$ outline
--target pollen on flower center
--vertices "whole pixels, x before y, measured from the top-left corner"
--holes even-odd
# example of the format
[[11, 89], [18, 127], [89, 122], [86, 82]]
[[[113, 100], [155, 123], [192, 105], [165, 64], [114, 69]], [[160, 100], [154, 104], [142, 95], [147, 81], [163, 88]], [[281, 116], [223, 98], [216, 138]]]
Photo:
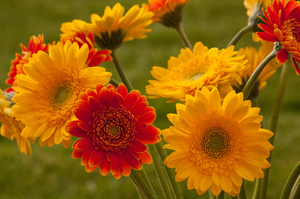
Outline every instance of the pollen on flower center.
[[218, 159], [224, 157], [230, 150], [230, 137], [229, 135], [223, 128], [219, 127], [212, 127], [206, 131], [201, 140], [201, 142], [200, 144], [203, 151], [207, 156], [213, 158]]
[[289, 42], [291, 39], [295, 39], [298, 42], [300, 42], [300, 32], [299, 34], [300, 28], [300, 23], [297, 19], [293, 18], [289, 19], [288, 18], [285, 22], [284, 20], [283, 26], [282, 28], [284, 33], [288, 33], [290, 34], [286, 35]]
[[135, 138], [136, 131], [135, 127], [136, 123], [136, 119], [132, 116], [130, 112], [126, 110], [124, 106], [114, 107], [108, 107], [102, 106], [101, 110], [93, 113], [93, 117], [94, 117], [92, 125], [94, 130], [88, 134], [92, 139], [93, 144], [96, 148], [101, 149], [107, 151], [113, 151], [117, 152], [121, 154], [123, 150], [129, 146]]
[[56, 109], [60, 109], [67, 103], [69, 98], [71, 97], [73, 92], [72, 91], [71, 85], [66, 82], [62, 82], [57, 85], [56, 84], [54, 88], [51, 92], [51, 95], [50, 95], [52, 99], [51, 98], [51, 103], [55, 110]]

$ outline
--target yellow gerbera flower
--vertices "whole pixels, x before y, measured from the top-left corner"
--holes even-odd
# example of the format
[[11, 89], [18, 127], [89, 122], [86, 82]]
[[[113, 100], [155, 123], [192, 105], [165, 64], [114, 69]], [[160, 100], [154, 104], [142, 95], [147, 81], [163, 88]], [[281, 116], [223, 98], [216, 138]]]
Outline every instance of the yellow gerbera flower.
[[112, 50], [117, 48], [125, 41], [129, 41], [135, 38], [137, 39], [141, 39], [146, 37], [145, 33], [151, 32], [151, 29], [146, 29], [152, 22], [153, 13], [144, 8], [141, 8], [137, 5], [135, 5], [129, 9], [127, 13], [123, 17], [124, 8], [120, 3], [116, 3], [112, 9], [108, 5], [105, 9], [104, 14], [101, 18], [98, 14], [91, 14], [91, 20], [92, 24], [87, 24], [86, 27], [93, 31], [94, 35], [96, 36], [95, 40], [100, 47], [104, 49], [108, 49]]
[[[262, 45], [258, 51], [254, 48], [252, 47], [240, 48], [237, 55], [245, 55], [245, 60], [248, 60], [247, 65], [247, 70], [238, 73], [238, 74], [237, 78], [231, 81], [231, 83], [233, 87], [236, 92], [241, 92], [245, 85], [245, 84], [248, 80], [257, 67], [273, 49], [274, 46], [272, 42], [262, 41]], [[249, 96], [251, 96], [249, 98], [253, 97], [256, 98], [261, 90], [265, 88], [267, 84], [267, 80], [276, 72], [277, 68], [281, 66], [283, 64], [278, 63], [275, 59], [271, 61], [270, 61], [259, 76], [257, 81]]]
[[6, 99], [0, 88], [0, 122], [2, 123], [1, 130], [1, 135], [7, 138], [12, 140], [15, 138], [19, 147], [20, 152], [26, 154], [24, 155], [29, 155], [33, 152], [31, 150], [30, 139], [23, 138], [21, 135], [21, 132], [25, 125], [20, 122], [15, 120], [15, 119], [12, 115], [11, 102], [7, 100]]
[[182, 11], [184, 6], [190, 1], [188, 0], [148, 0], [149, 5], [147, 4], [142, 4], [142, 7], [144, 7], [148, 9], [154, 13], [153, 20], [155, 22], [159, 22], [168, 27], [172, 27], [177, 28], [181, 22], [183, 17]]
[[210, 91], [205, 87], [201, 91], [197, 91], [195, 97], [188, 95], [186, 97], [186, 104], [176, 104], [177, 114], [168, 114], [168, 118], [174, 124], [170, 128], [162, 131], [164, 139], [167, 143], [164, 148], [175, 150], [165, 159], [164, 163], [171, 168], [176, 168], [176, 181], [181, 181], [188, 178], [187, 185], [189, 189], [196, 189], [199, 195], [204, 194], [208, 189], [216, 196], [223, 190], [233, 196], [239, 193], [243, 178], [252, 181], [256, 178], [262, 178], [264, 175], [262, 169], [270, 167], [269, 163], [266, 159], [274, 147], [266, 140], [274, 134], [268, 130], [261, 128], [262, 115], [259, 115], [260, 108], [251, 108], [251, 103], [249, 100], [243, 101], [243, 94], [232, 91], [225, 97], [222, 104], [219, 92], [215, 87]]
[[71, 136], [65, 130], [65, 124], [71, 120], [73, 116], [72, 109], [76, 106], [76, 102], [80, 94], [90, 88], [95, 88], [97, 83], [104, 84], [108, 83], [112, 73], [107, 72], [101, 67], [90, 67], [85, 63], [88, 57], [89, 49], [85, 43], [80, 49], [76, 42], [72, 44], [69, 40], [64, 45], [60, 42], [56, 45], [49, 47], [49, 55], [41, 50], [30, 59], [28, 64], [24, 66], [25, 75], [17, 75], [16, 80], [19, 87], [13, 87], [18, 92], [11, 100], [16, 103], [12, 108], [17, 120], [22, 121], [26, 126], [22, 132], [22, 136], [35, 139], [40, 137], [40, 145], [43, 146], [47, 144], [50, 146], [61, 143], [66, 147], [70, 144]]
[[234, 47], [232, 46], [226, 49], [219, 50], [216, 48], [209, 49], [200, 42], [195, 44], [193, 52], [188, 48], [182, 50], [178, 57], [178, 58], [172, 56], [168, 62], [168, 69], [156, 66], [154, 66], [151, 73], [156, 80], [149, 80], [150, 85], [146, 86], [146, 93], [153, 96], [148, 97], [156, 98], [161, 97], [173, 99], [169, 101], [173, 101], [178, 99], [183, 101], [186, 94], [194, 95], [196, 91], [206, 87], [212, 88], [214, 86], [220, 86], [221, 89], [226, 91], [231, 89], [229, 81], [236, 77], [236, 73], [245, 70], [245, 60], [243, 60], [243, 56], [234, 56], [237, 52], [234, 51]]
[[76, 32], [82, 31], [83, 32], [86, 34], [88, 34], [89, 31], [86, 26], [87, 23], [85, 21], [77, 19], [76, 19], [71, 22], [66, 22], [61, 24], [61, 28], [60, 29], [63, 33], [59, 36], [62, 38], [69, 38], [76, 34]]

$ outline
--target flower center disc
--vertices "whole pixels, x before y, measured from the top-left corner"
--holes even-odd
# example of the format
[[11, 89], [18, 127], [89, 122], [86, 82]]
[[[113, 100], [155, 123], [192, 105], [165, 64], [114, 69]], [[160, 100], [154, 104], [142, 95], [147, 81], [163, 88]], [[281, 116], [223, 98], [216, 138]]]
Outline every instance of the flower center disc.
[[206, 155], [212, 158], [217, 159], [224, 157], [230, 150], [230, 137], [229, 135], [225, 130], [220, 127], [213, 127], [208, 130], [205, 133], [201, 140], [201, 145], [202, 149]]
[[71, 89], [69, 84], [67, 83], [60, 83], [53, 89], [52, 94], [52, 98], [51, 103], [52, 101], [52, 106], [57, 110], [59, 110], [68, 103], [68, 99], [72, 96], [72, 89]]

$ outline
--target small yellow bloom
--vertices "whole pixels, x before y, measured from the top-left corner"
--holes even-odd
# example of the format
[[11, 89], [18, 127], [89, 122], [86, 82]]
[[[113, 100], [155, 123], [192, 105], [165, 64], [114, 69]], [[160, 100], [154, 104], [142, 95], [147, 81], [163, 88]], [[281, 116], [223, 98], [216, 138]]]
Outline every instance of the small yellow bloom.
[[146, 85], [146, 91], [148, 95], [152, 95], [148, 98], [159, 98], [157, 97], [171, 98], [170, 102], [178, 99], [184, 101], [186, 93], [194, 96], [196, 91], [200, 90], [204, 87], [212, 88], [213, 87], [218, 86], [225, 92], [231, 89], [229, 81], [235, 78], [238, 72], [245, 70], [245, 60], [243, 60], [243, 56], [235, 56], [237, 52], [234, 51], [234, 47], [232, 46], [226, 49], [221, 50], [214, 48], [209, 49], [200, 42], [195, 44], [193, 52], [188, 48], [182, 50], [178, 57], [171, 57], [168, 63], [168, 69], [156, 66], [154, 66], [151, 73], [156, 80], [149, 80], [150, 85]]
[[110, 81], [111, 74], [101, 67], [89, 67], [86, 63], [89, 51], [88, 47], [85, 43], [80, 49], [76, 42], [72, 44], [69, 40], [64, 45], [60, 42], [53, 46], [49, 46], [49, 55], [41, 50], [30, 59], [28, 64], [24, 66], [24, 70], [25, 74], [20, 74], [16, 76], [18, 87], [13, 87], [18, 93], [11, 99], [15, 103], [12, 108], [14, 115], [18, 121], [20, 121], [26, 125], [21, 134], [23, 137], [35, 139], [40, 137], [40, 145], [43, 146], [47, 144], [50, 146], [61, 143], [67, 148], [71, 141], [71, 137], [65, 129], [65, 124], [70, 121], [74, 116], [72, 111], [76, 104], [77, 100], [82, 92], [84, 92], [89, 88], [95, 88], [97, 84], [106, 84]]
[[137, 5], [135, 5], [129, 9], [127, 13], [123, 17], [124, 11], [124, 7], [120, 3], [116, 3], [112, 9], [108, 5], [105, 9], [104, 14], [101, 18], [98, 14], [91, 14], [91, 24], [87, 24], [86, 27], [92, 31], [96, 37], [95, 40], [100, 47], [104, 49], [108, 49], [112, 50], [118, 48], [123, 42], [128, 41], [135, 39], [142, 39], [146, 37], [145, 33], [151, 32], [151, 29], [146, 29], [152, 22], [153, 13], [144, 8], [141, 8]]
[[188, 189], [196, 189], [199, 195], [204, 194], [208, 189], [216, 196], [223, 190], [232, 196], [238, 194], [244, 179], [252, 181], [256, 178], [264, 178], [263, 169], [270, 167], [270, 163], [266, 159], [270, 155], [270, 151], [274, 147], [266, 140], [274, 134], [268, 130], [261, 128], [262, 115], [259, 116], [260, 108], [252, 108], [249, 100], [244, 101], [242, 92], [237, 94], [233, 90], [225, 97], [223, 103], [218, 90], [214, 87], [210, 92], [206, 87], [201, 90], [196, 92], [195, 97], [187, 95], [185, 104], [176, 104], [177, 114], [168, 114], [168, 118], [174, 125], [162, 131], [164, 139], [167, 143], [164, 148], [175, 150], [163, 161], [169, 168], [175, 168], [176, 174], [176, 181], [181, 181], [188, 178], [187, 183]]

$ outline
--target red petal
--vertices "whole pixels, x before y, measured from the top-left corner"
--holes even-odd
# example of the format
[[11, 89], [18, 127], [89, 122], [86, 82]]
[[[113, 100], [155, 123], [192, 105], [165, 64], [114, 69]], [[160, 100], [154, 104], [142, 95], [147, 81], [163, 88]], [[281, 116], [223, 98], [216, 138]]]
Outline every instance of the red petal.
[[105, 106], [106, 107], [110, 107], [112, 103], [110, 94], [107, 88], [102, 88], [100, 92], [99, 97], [100, 104]]
[[121, 158], [117, 153], [113, 152], [112, 152], [110, 156], [110, 168], [113, 175], [114, 175], [120, 170], [121, 166]]
[[277, 54], [276, 59], [279, 63], [283, 63], [287, 61], [288, 57], [289, 56], [287, 51], [285, 49], [281, 49]]
[[141, 165], [137, 159], [135, 158], [134, 157], [128, 150], [124, 150], [123, 154], [122, 155], [122, 156], [126, 162], [127, 162], [129, 166], [137, 170], [141, 168]]
[[98, 166], [99, 165], [91, 167], [89, 165], [85, 165], [85, 168], [86, 172], [91, 172], [97, 168]]
[[132, 147], [133, 151], [138, 152], [136, 153], [141, 153], [147, 150], [147, 147], [143, 144], [137, 141], [133, 141], [135, 142], [132, 142]]
[[131, 168], [123, 158], [121, 159], [122, 165], [122, 172], [124, 176], [129, 176], [131, 171]]
[[128, 91], [125, 85], [121, 83], [118, 85], [117, 92], [125, 99], [128, 93]]
[[148, 152], [143, 152], [145, 153], [140, 154], [141, 159], [143, 163], [147, 164], [151, 164], [152, 162], [152, 158]]
[[132, 114], [135, 116], [139, 115], [147, 108], [148, 104], [148, 102], [146, 101], [142, 101], [144, 102], [137, 103], [131, 111], [131, 115]]
[[[92, 132], [93, 130], [91, 126], [87, 123], [83, 122], [78, 122], [78, 126], [83, 130], [87, 132]], [[84, 137], [83, 135], [82, 137]]]
[[93, 120], [92, 113], [86, 109], [76, 108], [78, 109], [74, 109], [74, 111], [73, 111], [75, 116], [81, 121], [85, 122], [86, 123], [90, 123], [88, 122]]
[[138, 122], [144, 122], [148, 124], [150, 124], [155, 120], [156, 116], [155, 112], [148, 112], [144, 114], [138, 119]]
[[105, 152], [101, 150], [95, 150], [91, 153], [88, 163], [88, 165], [93, 166], [99, 166], [99, 165], [103, 160], [105, 156]]
[[275, 36], [274, 34], [263, 32], [257, 32], [256, 34], [262, 39], [266, 41], [273, 42], [277, 42], [278, 40]]
[[120, 169], [117, 173], [113, 174], [114, 178], [116, 179], [120, 179], [122, 175], [122, 169]]
[[84, 166], [88, 164], [90, 157], [90, 156], [93, 151], [93, 149], [89, 149], [89, 150], [84, 151], [81, 161], [81, 165]]
[[98, 100], [97, 102], [97, 98], [92, 97], [94, 96], [89, 96], [88, 99], [88, 104], [90, 108], [90, 111], [91, 109], [94, 113], [95, 112], [100, 110], [100, 106]]
[[140, 96], [140, 95], [139, 91], [138, 91], [134, 90], [136, 91], [131, 91], [126, 97], [124, 101], [124, 106], [128, 109], [126, 110], [131, 111], [134, 106], [139, 98]]
[[160, 141], [160, 131], [156, 128], [150, 125], [145, 129], [142, 129], [138, 131], [136, 135], [138, 140], [142, 143], [145, 144], [154, 144]]
[[104, 86], [105, 85], [99, 84], [97, 84], [96, 87], [96, 91], [99, 96], [99, 94], [100, 92]]
[[110, 164], [106, 157], [105, 157], [101, 163], [100, 162], [99, 169], [100, 173], [104, 176], [108, 174], [110, 170]]
[[72, 158], [76, 159], [81, 158], [84, 152], [85, 151], [80, 151], [74, 150], [72, 154]]
[[92, 139], [89, 137], [85, 137], [75, 142], [73, 146], [73, 149], [78, 150], [86, 150], [93, 147], [92, 143]]
[[87, 97], [91, 96], [97, 99], [98, 98], [98, 94], [94, 91], [90, 89], [88, 91], [87, 89], [86, 95], [87, 93]]
[[65, 127], [66, 131], [72, 135], [72, 136], [79, 137], [84, 137], [86, 136], [86, 132], [81, 128], [78, 126], [78, 122], [80, 121], [72, 121], [68, 123], [67, 124]]
[[296, 72], [297, 75], [300, 75], [300, 70], [298, 65], [295, 59], [293, 57], [292, 59]]
[[77, 100], [76, 103], [77, 107], [81, 109], [91, 110], [90, 109], [90, 108], [87, 102], [88, 101], [82, 100]]

